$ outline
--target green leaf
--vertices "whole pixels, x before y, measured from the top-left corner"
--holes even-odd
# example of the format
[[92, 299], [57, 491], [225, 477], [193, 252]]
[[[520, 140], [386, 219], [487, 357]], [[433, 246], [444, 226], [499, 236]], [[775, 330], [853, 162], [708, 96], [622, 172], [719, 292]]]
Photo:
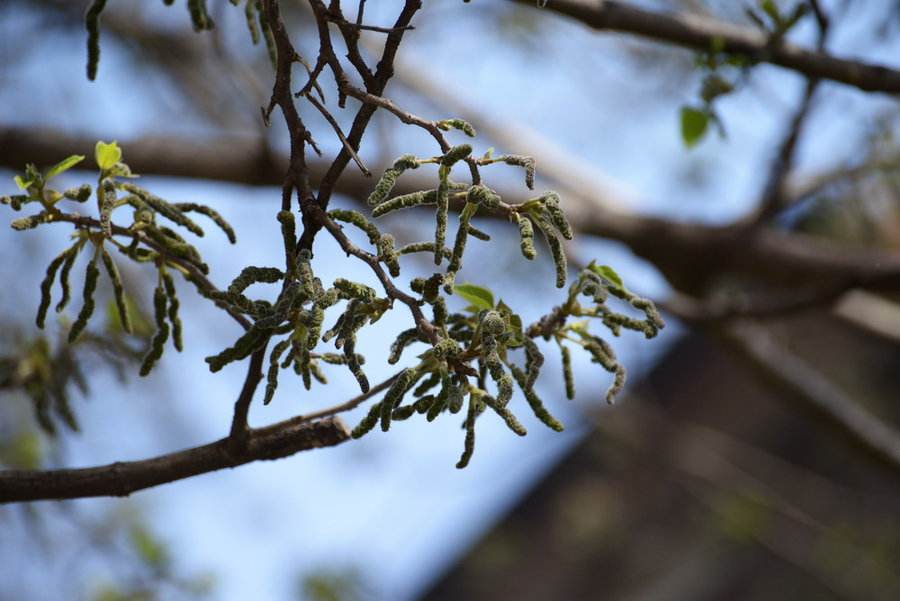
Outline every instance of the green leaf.
[[95, 159], [97, 164], [101, 170], [108, 170], [121, 160], [122, 156], [122, 151], [115, 141], [108, 143], [98, 141], [95, 148]]
[[132, 546], [137, 554], [146, 565], [155, 568], [160, 568], [168, 563], [168, 554], [165, 548], [146, 528], [139, 524], [134, 524], [129, 531]]
[[624, 284], [621, 278], [614, 269], [607, 265], [597, 265], [592, 262], [589, 266], [589, 269], [612, 284], [618, 289], [625, 290]]
[[687, 148], [691, 148], [697, 144], [703, 137], [707, 131], [709, 120], [709, 115], [707, 111], [691, 107], [686, 106], [681, 109], [680, 115], [682, 140]]
[[34, 180], [26, 180], [17, 174], [13, 179], [15, 183], [20, 190], [25, 190], [34, 183]]
[[454, 293], [467, 301], [480, 310], [489, 310], [494, 308], [494, 298], [492, 292], [485, 288], [469, 283], [465, 283], [454, 286]]
[[773, 0], [762, 0], [759, 5], [762, 10], [772, 19], [773, 23], [778, 24], [782, 23], [782, 18], [779, 10], [777, 6]]
[[82, 155], [71, 155], [48, 170], [45, 175], [45, 181], [73, 167], [86, 158]]

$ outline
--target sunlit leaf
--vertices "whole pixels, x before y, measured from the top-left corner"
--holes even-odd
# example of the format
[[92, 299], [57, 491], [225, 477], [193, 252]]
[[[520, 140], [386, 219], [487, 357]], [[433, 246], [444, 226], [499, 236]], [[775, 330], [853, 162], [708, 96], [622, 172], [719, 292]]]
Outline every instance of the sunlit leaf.
[[494, 300], [492, 292], [485, 288], [469, 283], [465, 283], [454, 286], [454, 293], [461, 297], [480, 310], [491, 310], [494, 306]]
[[122, 159], [122, 151], [115, 141], [108, 143], [98, 141], [95, 148], [95, 159], [97, 164], [101, 170], [106, 170], [112, 167]]
[[704, 136], [708, 128], [709, 120], [709, 116], [708, 112], [700, 109], [684, 106], [681, 110], [680, 114], [681, 126], [681, 133], [683, 142], [687, 148], [691, 148], [697, 144]]
[[61, 161], [49, 169], [45, 175], [45, 179], [49, 179], [73, 167], [86, 158], [82, 155], [72, 155]]

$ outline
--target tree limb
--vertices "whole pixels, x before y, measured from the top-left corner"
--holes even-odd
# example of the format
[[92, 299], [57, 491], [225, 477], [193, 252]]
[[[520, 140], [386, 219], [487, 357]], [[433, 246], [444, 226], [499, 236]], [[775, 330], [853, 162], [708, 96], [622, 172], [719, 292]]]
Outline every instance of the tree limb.
[[[727, 53], [746, 55], [755, 60], [766, 62], [799, 72], [810, 78], [832, 80], [864, 90], [894, 94], [900, 93], [900, 71], [887, 67], [836, 57], [821, 51], [808, 50], [783, 41], [774, 44], [763, 32], [694, 15], [663, 14], [611, 0], [553, 0], [544, 8], [571, 17], [594, 29], [630, 33], [658, 41], [671, 43], [702, 52], [708, 52], [715, 48]], [[534, 7], [534, 0], [512, 0], [518, 3]]]
[[883, 464], [895, 472], [900, 473], [900, 432], [866, 410], [838, 388], [820, 372], [784, 348], [759, 324], [744, 322], [725, 327], [724, 337], [747, 359], [793, 394], [792, 398], [821, 415], [847, 435], [850, 441], [868, 451]]
[[[872, 249], [852, 249], [812, 236], [766, 229], [752, 231], [740, 225], [714, 225], [679, 222], [627, 212], [627, 205], [612, 195], [614, 189], [602, 183], [591, 185], [588, 169], [568, 154], [564, 170], [555, 168], [560, 162], [537, 134], [526, 129], [520, 145], [523, 153], [536, 157], [540, 174], [555, 183], [566, 197], [568, 217], [579, 232], [618, 241], [629, 247], [635, 254], [654, 264], [677, 287], [686, 291], [696, 290], [703, 282], [724, 273], [748, 275], [766, 283], [791, 289], [812, 285], [826, 288], [836, 284], [882, 291], [900, 289], [900, 257], [896, 253]], [[123, 142], [127, 161], [137, 173], [210, 179], [246, 184], [279, 185], [282, 179], [287, 160], [270, 154], [256, 139], [224, 138], [196, 142], [175, 138], [144, 138]], [[26, 161], [49, 166], [68, 154], [76, 154], [94, 146], [88, 137], [70, 136], [55, 130], [28, 130], [9, 128], [0, 130], [0, 165], [20, 170]], [[348, 170], [335, 183], [334, 191], [362, 200], [371, 192], [372, 182], [360, 173]], [[394, 192], [402, 194], [429, 186], [415, 172], [398, 182]], [[322, 160], [308, 163], [310, 178], [316, 182], [328, 167]], [[515, 201], [520, 200], [518, 188], [497, 187], [500, 196]], [[572, 186], [573, 173], [578, 174], [576, 186]]]
[[52, 470], [12, 470], [0, 471], [0, 503], [110, 496], [127, 496], [136, 491], [222, 469], [235, 467], [258, 460], [274, 460], [290, 456], [301, 451], [338, 445], [349, 439], [349, 433], [340, 418], [330, 417], [310, 422], [301, 416], [262, 428], [249, 430], [245, 446], [236, 451], [229, 436], [209, 444], [149, 459], [129, 462], [118, 462], [98, 467]]

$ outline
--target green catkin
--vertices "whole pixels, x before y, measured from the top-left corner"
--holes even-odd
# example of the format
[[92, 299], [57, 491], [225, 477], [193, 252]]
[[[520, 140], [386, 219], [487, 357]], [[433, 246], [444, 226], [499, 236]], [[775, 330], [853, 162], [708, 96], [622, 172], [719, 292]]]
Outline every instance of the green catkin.
[[362, 213], [352, 210], [336, 209], [328, 212], [328, 216], [334, 220], [348, 223], [362, 230], [367, 236], [369, 241], [373, 246], [377, 245], [381, 238], [381, 234], [377, 227], [365, 217]]
[[445, 328], [448, 317], [448, 312], [445, 301], [443, 297], [438, 297], [432, 305], [433, 315], [433, 322], [436, 327], [441, 328]]
[[436, 398], [435, 395], [426, 395], [423, 396], [413, 403], [414, 410], [419, 414], [423, 414], [427, 413], [434, 402]]
[[491, 236], [485, 232], [475, 227], [470, 224], [468, 227], [468, 234], [473, 237], [480, 240], [485, 241], [491, 241]]
[[34, 215], [13, 220], [10, 224], [11, 228], [17, 231], [23, 231], [35, 228], [45, 222], [49, 215], [46, 211], [42, 211], [35, 215]]
[[124, 183], [120, 184], [121, 188], [140, 198], [150, 208], [154, 211], [180, 226], [184, 227], [194, 234], [200, 237], [204, 236], [204, 232], [202, 228], [187, 216], [176, 205], [172, 204], [142, 188], [133, 184]]
[[386, 200], [400, 175], [405, 171], [409, 169], [416, 169], [419, 165], [417, 159], [412, 155], [407, 154], [400, 157], [395, 161], [392, 167], [386, 169], [384, 173], [367, 200], [368, 207], [376, 207]]
[[82, 184], [77, 188], [66, 189], [63, 193], [63, 197], [70, 200], [82, 203], [88, 200], [92, 193], [92, 189], [90, 185], [86, 184]]
[[382, 431], [389, 431], [393, 410], [401, 403], [406, 393], [415, 382], [419, 374], [418, 370], [414, 368], [408, 368], [400, 372], [386, 393], [382, 401], [381, 406], [380, 419]]
[[444, 374], [441, 374], [441, 390], [428, 407], [428, 410], [425, 414], [425, 419], [432, 423], [447, 407], [448, 393], [447, 387], [443, 385], [444, 378]]
[[[297, 254], [297, 261], [296, 265], [297, 271], [297, 276], [301, 284], [309, 296], [313, 296], [317, 288], [316, 283], [316, 279], [312, 270], [311, 263], [312, 257], [311, 252], [307, 249], [301, 249]], [[337, 299], [336, 295], [334, 303]]]
[[0, 196], [0, 204], [8, 205], [15, 211], [21, 210], [23, 205], [28, 203], [31, 199], [26, 195], [14, 195], [10, 196]]
[[491, 162], [502, 162], [509, 165], [522, 167], [525, 171], [525, 178], [526, 186], [530, 189], [534, 189], [535, 165], [535, 160], [531, 157], [519, 155], [506, 155], [494, 158]]
[[287, 258], [286, 272], [291, 275], [296, 269], [296, 252], [295, 248], [296, 242], [296, 227], [295, 218], [292, 212], [288, 211], [279, 211], [277, 215], [277, 219], [281, 225], [281, 229], [285, 254]]
[[449, 410], [452, 414], [456, 414], [462, 409], [464, 402], [464, 398], [463, 389], [459, 386], [455, 380], [451, 378], [448, 393], [448, 406]]
[[643, 312], [646, 318], [647, 328], [644, 332], [648, 339], [653, 337], [666, 326], [654, 303], [648, 299], [641, 298], [636, 296], [631, 299], [630, 304], [635, 308]]
[[550, 228], [550, 224], [538, 219], [537, 223], [542, 232], [551, 252], [556, 272], [556, 287], [561, 288], [565, 286], [567, 279], [567, 262], [566, 257], [561, 240]]
[[509, 364], [510, 369], [516, 381], [522, 389], [528, 403], [536, 417], [543, 423], [555, 431], [563, 431], [564, 427], [555, 417], [551, 415], [533, 389], [528, 389], [524, 386], [527, 380], [527, 376], [523, 371], [513, 364]]
[[534, 384], [540, 373], [540, 370], [544, 362], [544, 357], [534, 341], [530, 337], [525, 337], [523, 342], [526, 360], [525, 367], [526, 377], [527, 375], [526, 385], [529, 389], [533, 388]]
[[290, 339], [285, 339], [276, 344], [270, 354], [269, 361], [269, 366], [267, 374], [267, 381], [263, 403], [267, 406], [271, 401], [278, 385], [279, 360], [281, 356], [288, 348], [291, 344]]
[[177, 294], [173, 278], [170, 274], [163, 272], [162, 276], [168, 300], [168, 308], [167, 313], [169, 321], [171, 325], [171, 330], [174, 348], [179, 352], [183, 351], [182, 328], [182, 323], [178, 313], [180, 305]]
[[85, 25], [88, 33], [87, 44], [87, 77], [90, 81], [94, 81], [96, 77], [100, 55], [100, 45], [99, 41], [100, 33], [100, 18], [106, 4], [107, 0], [94, 0], [90, 6], [85, 16]]
[[214, 222], [223, 232], [231, 244], [236, 244], [236, 235], [234, 230], [230, 224], [216, 211], [209, 206], [193, 203], [174, 203], [172, 206], [183, 213], [194, 212], [204, 215]]
[[554, 192], [547, 192], [541, 198], [543, 206], [550, 221], [565, 239], [572, 240], [574, 235], [570, 225], [559, 205], [560, 199], [558, 194]]
[[501, 200], [500, 196], [495, 192], [486, 186], [478, 184], [470, 187], [467, 192], [466, 197], [466, 202], [474, 204], [484, 206], [485, 208], [492, 209], [499, 207]]
[[96, 252], [85, 272], [85, 281], [83, 291], [83, 305], [69, 333], [68, 340], [70, 344], [75, 342], [85, 327], [95, 308], [94, 293], [96, 289], [99, 273], [99, 269], [97, 265], [98, 254]]
[[[478, 204], [467, 201], [459, 217], [459, 224], [448, 268], [447, 267], [448, 274], [457, 272], [461, 266], [467, 238], [469, 231], [469, 221], [476, 213], [478, 209]], [[445, 285], [445, 290], [448, 294], [452, 294], [452, 284], [449, 289]]]
[[334, 288], [338, 290], [339, 297], [346, 300], [355, 299], [365, 302], [370, 302], [376, 299], [377, 295], [376, 291], [372, 288], [366, 285], [341, 278], [337, 278], [333, 284]]
[[446, 237], [449, 206], [449, 188], [448, 184], [449, 168], [443, 165], [439, 169], [440, 181], [436, 196], [436, 213], [435, 244], [434, 261], [435, 265], [440, 265], [443, 255], [442, 251]]
[[208, 13], [205, 0], [188, 0], [188, 7], [193, 26], [194, 31], [199, 32], [205, 30], [211, 30], [214, 26], [212, 21]]
[[534, 234], [532, 221], [527, 217], [516, 212], [512, 214], [517, 223], [520, 237], [520, 248], [523, 256], [529, 260], [533, 260], [536, 256], [536, 250], [534, 244]]
[[233, 296], [242, 294], [245, 289], [254, 283], [275, 283], [282, 279], [284, 275], [282, 271], [276, 268], [249, 266], [244, 268], [228, 287], [227, 294]]
[[141, 376], [145, 376], [149, 374], [155, 364], [163, 354], [164, 345], [168, 338], [169, 334], [169, 327], [166, 321], [167, 296], [165, 292], [163, 283], [161, 281], [154, 290], [154, 316], [157, 329], [155, 334], [152, 340], [150, 349], [144, 358], [139, 372]]
[[456, 466], [457, 469], [464, 469], [468, 464], [474, 451], [475, 437], [475, 424], [477, 413], [478, 401], [470, 395], [469, 400], [467, 416], [465, 422], [466, 433], [464, 443], [464, 450]]
[[396, 408], [392, 412], [392, 421], [403, 421], [410, 418], [415, 414], [415, 410], [413, 405], [407, 405]]
[[321, 384], [325, 385], [328, 384], [328, 381], [317, 362], [311, 362], [309, 366], [310, 371], [315, 379]]
[[51, 290], [56, 274], [60, 267], [67, 259], [70, 253], [74, 252], [75, 246], [65, 250], [51, 261], [47, 268], [45, 277], [40, 285], [41, 299], [37, 313], [36, 320], [37, 328], [44, 329], [45, 321], [47, 311], [51, 302]]
[[421, 337], [417, 328], [412, 328], [401, 331], [390, 347], [390, 353], [387, 361], [390, 364], [396, 364], [400, 359], [402, 354], [406, 347], [415, 342], [421, 341]]
[[101, 258], [108, 276], [112, 284], [114, 298], [122, 329], [128, 334], [132, 334], [132, 327], [123, 285], [118, 268], [114, 260], [105, 249], [101, 247]]
[[56, 313], [61, 312], [67, 305], [70, 299], [70, 294], [69, 275], [76, 259], [85, 242], [82, 240], [73, 245], [71, 252], [66, 258], [61, 270], [59, 279], [61, 290], [61, 298], [55, 308]]
[[454, 118], [440, 121], [436, 124], [438, 128], [447, 131], [451, 129], [456, 129], [461, 131], [466, 135], [470, 137], [476, 137], [476, 131], [472, 125], [462, 119]]
[[98, 188], [99, 220], [101, 229], [104, 235], [108, 238], [112, 236], [111, 226], [111, 214], [116, 205], [116, 193], [115, 186], [111, 180], [107, 179]]
[[[522, 425], [511, 411], [504, 405], [500, 403], [492, 396], [479, 391], [478, 397], [480, 401], [493, 410], [497, 415], [503, 419], [509, 429], [519, 436], [525, 436], [527, 432], [526, 428]], [[474, 388], [470, 394], [477, 394]]]
[[441, 381], [441, 377], [440, 372], [434, 371], [426, 378], [422, 380], [412, 393], [414, 397], [421, 397], [428, 391], [439, 384]]
[[379, 402], [371, 407], [368, 413], [351, 432], [351, 437], [355, 439], [360, 438], [372, 430], [378, 423], [382, 408], [383, 402]]
[[[433, 253], [435, 248], [434, 242], [420, 242], [408, 244], [396, 250], [398, 255], [402, 255], [420, 252], [429, 252]], [[452, 255], [452, 251], [444, 247], [443, 252], [444, 257], [449, 259]]]
[[247, 26], [253, 45], [257, 45], [259, 41], [259, 32], [255, 22], [254, 7], [257, 0], [246, 0], [245, 9], [245, 17]]
[[263, 35], [270, 63], [273, 69], [277, 71], [277, 48], [273, 32], [266, 19], [264, 12], [257, 2], [257, 14], [260, 28]]
[[226, 365], [232, 362], [241, 360], [249, 356], [265, 344], [272, 330], [251, 327], [250, 329], [237, 339], [233, 346], [226, 349], [216, 355], [208, 357], [204, 359], [209, 365], [210, 371], [214, 373], [219, 371]]
[[394, 246], [394, 238], [389, 234], [384, 234], [379, 239], [377, 243], [377, 247], [379, 259], [387, 265], [389, 273], [393, 277], [398, 277], [400, 273], [400, 266], [398, 260], [398, 255], [395, 251]]
[[420, 191], [398, 196], [382, 202], [373, 208], [372, 213], [373, 218], [378, 218], [397, 210], [423, 205], [427, 205], [436, 204], [438, 191], [433, 189], [429, 190]]
[[440, 164], [445, 167], [451, 167], [459, 161], [464, 159], [470, 155], [472, 151], [471, 145], [467, 144], [461, 144], [451, 148], [441, 157]]
[[208, 274], [208, 266], [202, 260], [196, 248], [185, 242], [175, 232], [168, 228], [162, 227], [147, 227], [144, 231], [154, 242], [163, 247], [165, 253], [192, 263], [204, 274]]
[[357, 355], [355, 352], [355, 335], [347, 339], [344, 345], [344, 351], [347, 359], [346, 364], [348, 368], [354, 376], [357, 381], [362, 393], [366, 393], [370, 390], [370, 385], [367, 377], [363, 371]]
[[567, 399], [572, 400], [575, 398], [575, 389], [570, 350], [567, 346], [560, 344], [561, 355], [565, 386], [566, 395]]

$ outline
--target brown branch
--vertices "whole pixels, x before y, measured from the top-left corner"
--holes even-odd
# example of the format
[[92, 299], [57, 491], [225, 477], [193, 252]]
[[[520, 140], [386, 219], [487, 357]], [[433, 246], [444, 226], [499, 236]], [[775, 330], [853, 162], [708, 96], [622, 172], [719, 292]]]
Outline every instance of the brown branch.
[[108, 496], [127, 496], [136, 491], [226, 468], [231, 468], [255, 461], [285, 458], [301, 451], [337, 445], [349, 440], [349, 434], [341, 419], [331, 417], [308, 423], [304, 418], [294, 418], [248, 432], [245, 446], [236, 452], [229, 436], [209, 444], [145, 460], [115, 463], [89, 468], [50, 470], [12, 470], [0, 471], [0, 503]]
[[247, 444], [249, 431], [248, 419], [249, 409], [254, 393], [262, 378], [262, 366], [265, 356], [267, 344], [265, 344], [253, 353], [249, 362], [244, 383], [235, 404], [230, 432], [230, 437], [235, 448], [240, 450]]
[[[545, 141], [526, 129], [521, 150], [537, 158], [539, 174], [552, 180], [566, 200], [566, 211], [578, 232], [621, 242], [655, 265], [675, 283], [714, 278], [723, 273], [751, 275], [764, 282], [794, 290], [809, 285], [827, 287], [834, 283], [874, 290], [900, 290], [900, 258], [896, 253], [872, 249], [848, 249], [838, 244], [794, 233], [763, 230], [750, 234], [742, 227], [675, 222], [626, 212], [616, 198], [609, 198], [609, 189], [600, 185], [569, 155], [566, 169], [551, 155], [547, 157]], [[285, 159], [268, 155], [256, 140], [227, 138], [197, 142], [175, 138], [144, 138], [122, 142], [128, 162], [137, 173], [204, 178], [247, 184], [281, 184]], [[18, 170], [27, 162], [51, 166], [62, 156], [81, 153], [94, 145], [90, 138], [69, 136], [57, 131], [39, 130], [33, 133], [12, 128], [0, 130], [0, 164]], [[371, 179], [351, 170], [340, 177], [333, 190], [363, 201], [371, 191]], [[400, 180], [395, 188], [397, 195], [424, 189], [432, 183], [423, 175], [412, 173]], [[510, 202], [520, 199], [520, 187], [496, 186], [498, 193]], [[328, 167], [322, 161], [309, 163], [310, 175], [316, 180]], [[686, 284], [679, 289], [691, 290]]]
[[774, 379], [792, 394], [792, 398], [821, 415], [845, 434], [852, 443], [868, 451], [881, 463], [896, 472], [900, 473], [900, 432], [866, 410], [838, 388], [821, 373], [778, 343], [761, 325], [747, 322], [730, 325], [723, 330], [724, 336], [744, 357], [759, 368], [764, 375]]
[[[571, 17], [594, 29], [630, 33], [658, 41], [671, 43], [703, 52], [718, 48], [727, 53], [746, 55], [755, 60], [766, 62], [799, 72], [810, 78], [837, 81], [863, 90], [895, 94], [900, 93], [900, 71], [889, 67], [836, 57], [821, 51], [808, 50], [784, 41], [773, 45], [768, 37], [762, 32], [701, 17], [659, 13], [612, 0], [553, 0], [544, 8]], [[534, 8], [534, 0], [512, 0]]]

